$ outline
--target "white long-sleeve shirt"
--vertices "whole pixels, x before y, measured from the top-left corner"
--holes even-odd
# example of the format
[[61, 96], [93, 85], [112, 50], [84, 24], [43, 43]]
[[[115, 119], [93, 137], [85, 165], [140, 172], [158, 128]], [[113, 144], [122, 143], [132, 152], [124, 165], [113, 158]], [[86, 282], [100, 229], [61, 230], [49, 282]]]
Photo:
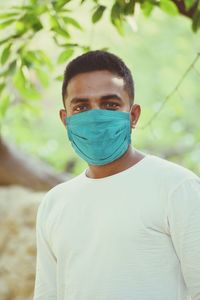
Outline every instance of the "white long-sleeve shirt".
[[34, 300], [179, 300], [200, 300], [200, 179], [192, 172], [175, 164], [148, 154], [143, 160], [126, 170], [111, 176], [99, 179], [92, 179], [87, 177], [84, 172], [70, 181], [59, 185], [48, 192], [40, 205], [37, 218], [37, 262]]

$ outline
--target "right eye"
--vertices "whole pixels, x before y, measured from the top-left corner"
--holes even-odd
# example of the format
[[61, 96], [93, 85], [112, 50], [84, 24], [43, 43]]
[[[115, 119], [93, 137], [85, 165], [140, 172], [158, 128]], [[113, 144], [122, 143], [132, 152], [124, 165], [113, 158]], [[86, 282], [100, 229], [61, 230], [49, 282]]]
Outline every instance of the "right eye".
[[88, 110], [88, 106], [86, 105], [79, 105], [75, 107], [74, 106], [73, 112], [76, 113], [84, 112], [84, 111]]

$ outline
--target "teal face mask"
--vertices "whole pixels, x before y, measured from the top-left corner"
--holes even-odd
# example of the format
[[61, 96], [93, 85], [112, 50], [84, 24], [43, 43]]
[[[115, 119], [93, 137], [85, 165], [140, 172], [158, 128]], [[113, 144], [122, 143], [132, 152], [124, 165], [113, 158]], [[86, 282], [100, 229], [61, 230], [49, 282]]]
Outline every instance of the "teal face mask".
[[68, 138], [71, 142], [72, 146], [77, 154], [90, 165], [104, 165], [109, 163], [115, 160], [123, 155], [127, 151], [128, 147], [131, 142], [131, 129], [130, 112], [124, 112], [108, 110], [96, 109], [80, 113], [67, 117], [66, 116]]

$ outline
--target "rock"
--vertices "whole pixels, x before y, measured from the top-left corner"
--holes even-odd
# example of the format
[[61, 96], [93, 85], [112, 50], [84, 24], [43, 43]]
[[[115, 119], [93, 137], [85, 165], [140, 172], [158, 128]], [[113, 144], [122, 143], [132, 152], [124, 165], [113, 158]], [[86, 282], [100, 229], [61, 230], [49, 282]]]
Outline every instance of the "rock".
[[0, 187], [0, 300], [32, 300], [34, 287], [35, 275], [36, 249], [36, 245], [35, 226], [37, 210], [39, 204], [45, 193], [36, 192], [17, 186], [13, 186], [9, 187]]

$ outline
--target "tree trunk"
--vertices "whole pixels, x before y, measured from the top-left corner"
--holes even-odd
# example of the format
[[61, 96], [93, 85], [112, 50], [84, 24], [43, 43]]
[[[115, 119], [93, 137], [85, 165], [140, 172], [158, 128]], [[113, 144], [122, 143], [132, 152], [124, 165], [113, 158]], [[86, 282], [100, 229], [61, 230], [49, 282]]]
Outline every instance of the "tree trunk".
[[71, 175], [64, 173], [58, 174], [49, 166], [43, 162], [37, 160], [32, 157], [27, 155], [18, 149], [14, 146], [9, 144], [0, 137], [0, 185], [19, 185], [24, 186], [33, 190], [41, 191], [50, 189], [56, 185], [69, 179]]

